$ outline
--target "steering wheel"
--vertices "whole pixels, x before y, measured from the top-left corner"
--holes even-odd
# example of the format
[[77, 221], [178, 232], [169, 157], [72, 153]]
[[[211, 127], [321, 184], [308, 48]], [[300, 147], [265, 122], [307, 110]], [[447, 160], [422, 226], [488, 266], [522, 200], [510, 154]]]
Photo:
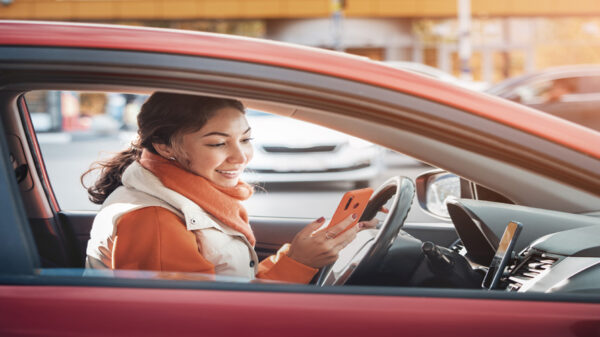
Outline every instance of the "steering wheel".
[[396, 176], [389, 179], [377, 188], [370, 200], [360, 221], [372, 219], [382, 207], [390, 200], [389, 212], [379, 228], [360, 231], [352, 242], [339, 252], [339, 257], [332, 265], [322, 268], [317, 281], [317, 286], [340, 285], [345, 284], [353, 274], [362, 274], [374, 269], [385, 256], [389, 248], [397, 236], [404, 223], [412, 204], [415, 191], [415, 186], [410, 178]]

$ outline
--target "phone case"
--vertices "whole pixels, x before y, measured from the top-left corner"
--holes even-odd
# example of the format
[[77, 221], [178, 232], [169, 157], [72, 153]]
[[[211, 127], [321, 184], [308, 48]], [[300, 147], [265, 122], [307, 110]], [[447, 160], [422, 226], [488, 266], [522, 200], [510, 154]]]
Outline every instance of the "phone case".
[[[356, 214], [356, 219], [342, 231], [344, 232], [353, 226], [357, 224], [363, 213], [373, 192], [373, 188], [365, 188], [363, 189], [354, 190], [346, 192], [342, 198], [327, 228], [334, 226], [345, 219], [352, 214]], [[340, 234], [342, 232], [336, 234]]]

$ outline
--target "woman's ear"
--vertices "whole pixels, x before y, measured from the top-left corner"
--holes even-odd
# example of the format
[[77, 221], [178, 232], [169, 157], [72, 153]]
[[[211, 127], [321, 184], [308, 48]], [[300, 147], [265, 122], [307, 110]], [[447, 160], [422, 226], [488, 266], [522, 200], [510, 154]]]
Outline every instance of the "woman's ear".
[[152, 143], [152, 145], [158, 154], [165, 158], [173, 158], [174, 156], [174, 152], [171, 146], [167, 145], [168, 144], [156, 143]]

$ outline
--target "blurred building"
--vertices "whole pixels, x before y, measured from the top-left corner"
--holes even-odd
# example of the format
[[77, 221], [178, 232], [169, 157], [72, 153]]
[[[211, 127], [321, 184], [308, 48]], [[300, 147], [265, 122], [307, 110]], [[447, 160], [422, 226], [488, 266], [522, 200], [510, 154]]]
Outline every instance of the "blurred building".
[[[233, 34], [271, 39], [349, 52], [379, 60], [400, 60], [424, 63], [457, 75], [459, 71], [458, 44], [457, 0], [103, 0], [2, 0], [0, 7], [0, 18], [97, 22], [164, 27]], [[470, 34], [472, 53], [470, 64], [475, 81], [495, 82], [522, 73], [557, 65], [589, 63], [600, 63], [600, 0], [535, 0], [525, 1], [471, 0], [472, 21]]]

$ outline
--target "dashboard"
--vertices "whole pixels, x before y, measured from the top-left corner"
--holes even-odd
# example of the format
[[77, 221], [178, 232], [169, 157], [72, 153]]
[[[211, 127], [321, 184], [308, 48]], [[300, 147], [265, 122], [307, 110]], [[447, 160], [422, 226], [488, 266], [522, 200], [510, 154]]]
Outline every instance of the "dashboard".
[[509, 222], [516, 221], [523, 224], [522, 232], [515, 244], [514, 254], [504, 272], [499, 288], [507, 291], [526, 292], [559, 292], [600, 293], [600, 228], [600, 218], [592, 216], [580, 215], [487, 201], [464, 199], [457, 199], [447, 202], [450, 216], [464, 248], [463, 256], [474, 265], [479, 265], [484, 269], [491, 263], [499, 243], [499, 238]]

